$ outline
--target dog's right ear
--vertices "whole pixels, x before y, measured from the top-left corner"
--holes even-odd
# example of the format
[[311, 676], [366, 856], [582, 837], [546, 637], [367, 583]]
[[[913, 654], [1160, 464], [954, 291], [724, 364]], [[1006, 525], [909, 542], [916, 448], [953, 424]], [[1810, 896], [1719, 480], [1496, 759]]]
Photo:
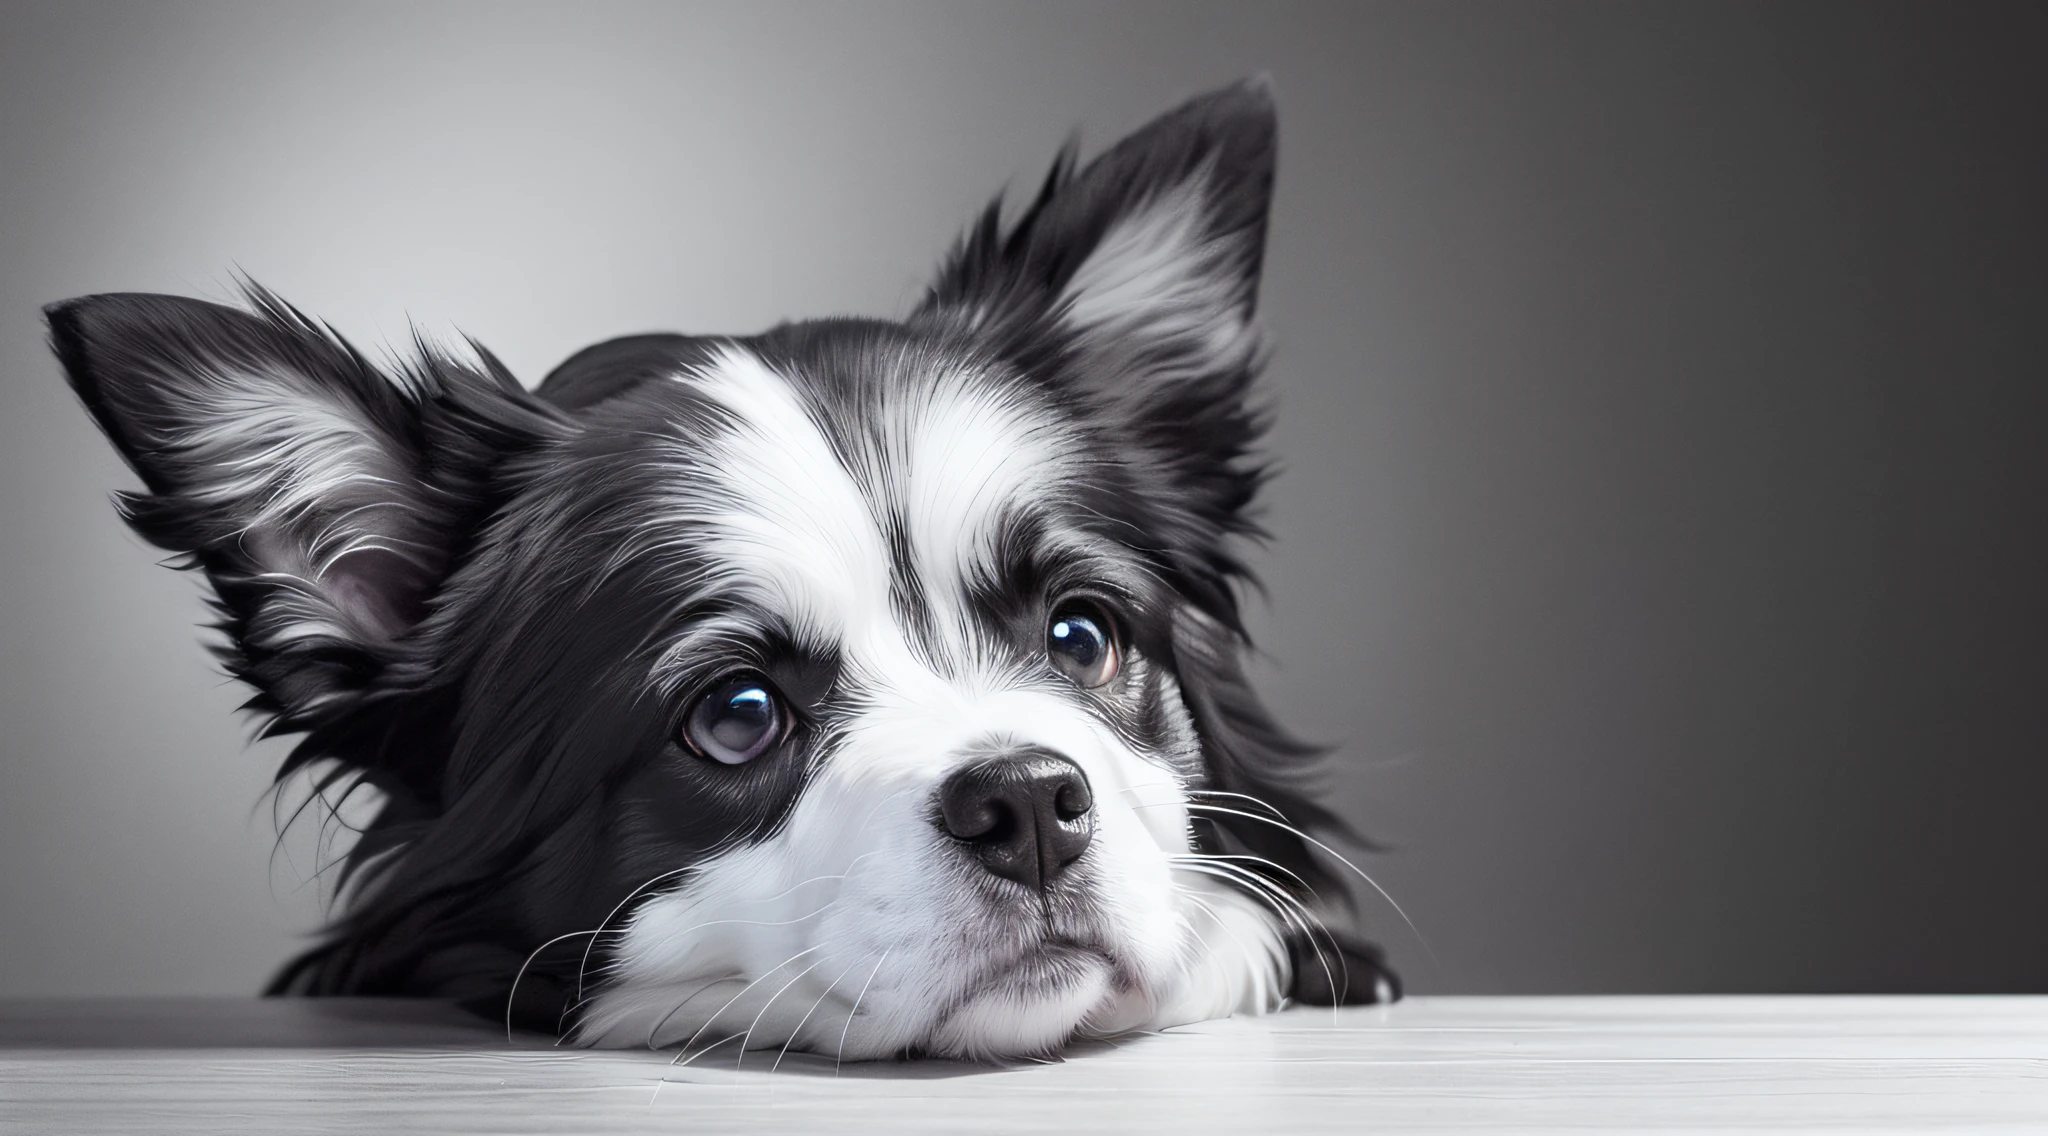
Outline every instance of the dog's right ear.
[[416, 367], [388, 376], [334, 334], [264, 291], [250, 289], [251, 311], [168, 295], [120, 294], [83, 297], [46, 308], [52, 344], [85, 407], [143, 480], [147, 492], [119, 494], [119, 508], [137, 532], [209, 576], [228, 640], [221, 651], [231, 671], [257, 688], [251, 707], [274, 715], [273, 732], [307, 731], [337, 721], [357, 705], [427, 612], [433, 594], [483, 510], [488, 472], [504, 455], [565, 429], [560, 418], [529, 396], [486, 354], [477, 368], [429, 351]]

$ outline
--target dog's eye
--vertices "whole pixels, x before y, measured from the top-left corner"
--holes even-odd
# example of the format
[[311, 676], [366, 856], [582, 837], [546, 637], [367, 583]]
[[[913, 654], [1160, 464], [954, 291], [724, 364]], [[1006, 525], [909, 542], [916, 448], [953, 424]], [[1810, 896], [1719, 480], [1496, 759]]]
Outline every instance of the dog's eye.
[[688, 749], [723, 764], [738, 765], [760, 756], [780, 739], [784, 714], [774, 690], [757, 675], [744, 674], [723, 678], [703, 694], [690, 710], [681, 732]]
[[1097, 604], [1085, 600], [1067, 600], [1055, 608], [1047, 628], [1047, 651], [1054, 666], [1079, 686], [1086, 688], [1100, 687], [1115, 677], [1120, 667], [1120, 654], [1113, 630], [1114, 624]]

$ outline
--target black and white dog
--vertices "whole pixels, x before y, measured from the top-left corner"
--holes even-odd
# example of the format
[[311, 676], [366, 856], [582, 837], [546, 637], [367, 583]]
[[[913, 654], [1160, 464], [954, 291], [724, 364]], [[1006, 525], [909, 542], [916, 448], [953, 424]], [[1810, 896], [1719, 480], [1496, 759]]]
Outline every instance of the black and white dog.
[[1194, 99], [1077, 170], [1069, 152], [1018, 218], [986, 211], [903, 322], [840, 319], [788, 324], [752, 337], [641, 334], [584, 349], [528, 393], [487, 351], [422, 348], [415, 363], [381, 370], [322, 325], [251, 285], [247, 310], [152, 294], [97, 295], [50, 306], [51, 340], [80, 398], [147, 487], [119, 499], [134, 528], [209, 576], [226, 640], [220, 652], [274, 732], [304, 735], [280, 774], [370, 792], [379, 809], [347, 854], [348, 904], [324, 940], [275, 979], [274, 992], [440, 995], [602, 1045], [789, 1047], [855, 1059], [919, 1053], [986, 1059], [1046, 1053], [1072, 1039], [1304, 1003], [1386, 1001], [1398, 991], [1378, 952], [1323, 922], [1343, 861], [1296, 826], [1337, 827], [1311, 794], [1311, 754], [1264, 711], [1244, 678], [1239, 606], [1261, 421], [1246, 399], [1263, 354], [1255, 303], [1274, 165], [1275, 125], [1268, 87], [1258, 80]]

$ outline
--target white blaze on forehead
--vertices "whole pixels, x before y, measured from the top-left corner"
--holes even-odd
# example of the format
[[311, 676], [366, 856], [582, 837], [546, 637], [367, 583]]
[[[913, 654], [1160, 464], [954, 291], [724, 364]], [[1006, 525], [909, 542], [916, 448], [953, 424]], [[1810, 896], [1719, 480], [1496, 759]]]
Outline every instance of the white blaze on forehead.
[[1071, 451], [1049, 419], [998, 384], [972, 373], [919, 371], [910, 361], [877, 396], [880, 412], [849, 423], [851, 457], [867, 475], [857, 479], [785, 377], [752, 354], [733, 346], [683, 379], [728, 413], [732, 423], [691, 464], [693, 511], [713, 532], [706, 549], [715, 570], [808, 630], [853, 648], [892, 628], [889, 545], [880, 518], [900, 516], [921, 591], [942, 616], [942, 628], [964, 630], [964, 582], [991, 562], [998, 528], [1009, 511], [1047, 501], [1055, 490], [1059, 463]]
[[861, 624], [887, 602], [890, 562], [870, 505], [788, 382], [751, 353], [730, 347], [704, 367], [682, 378], [731, 415], [732, 430], [712, 440], [698, 471], [712, 483], [696, 487], [700, 518], [712, 532], [705, 550], [716, 571], [727, 575], [730, 586], [751, 592], [802, 628], [834, 642], [866, 630]]
[[890, 490], [901, 513], [919, 574], [937, 614], [958, 624], [962, 618], [962, 583], [995, 561], [995, 541], [1006, 514], [1016, 508], [1047, 504], [1059, 490], [1061, 466], [1072, 452], [1072, 443], [1049, 416], [1000, 386], [969, 374], [939, 377], [885, 416], [893, 479]]

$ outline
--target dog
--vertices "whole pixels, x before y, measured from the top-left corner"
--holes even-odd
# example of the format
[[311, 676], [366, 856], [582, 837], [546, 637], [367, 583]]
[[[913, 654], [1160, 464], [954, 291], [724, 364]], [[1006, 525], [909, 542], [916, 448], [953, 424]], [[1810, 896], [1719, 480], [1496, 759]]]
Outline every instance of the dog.
[[970, 227], [907, 319], [790, 322], [754, 336], [634, 335], [581, 350], [529, 392], [484, 347], [420, 345], [416, 359], [380, 367], [328, 328], [251, 282], [240, 308], [144, 293], [85, 296], [46, 308], [52, 346], [83, 405], [144, 483], [117, 503], [134, 530], [210, 580], [226, 669], [249, 685], [267, 733], [301, 736], [277, 775], [376, 803], [342, 862], [344, 904], [317, 945], [284, 968], [270, 993], [434, 996], [590, 1045], [803, 1050], [846, 1061], [924, 1055], [996, 1062], [1054, 1053], [1073, 1040], [1304, 1004], [1391, 1001], [1400, 989], [1380, 950], [1329, 923], [1348, 863], [1312, 831], [1345, 831], [1315, 796], [1317, 750], [1293, 739], [1247, 684], [1240, 602], [1263, 467], [1252, 386], [1265, 358], [1256, 302], [1276, 156], [1270, 86], [1255, 79], [1195, 98], [1082, 165], [1069, 144], [1030, 204], [1006, 222], [1000, 197]]

